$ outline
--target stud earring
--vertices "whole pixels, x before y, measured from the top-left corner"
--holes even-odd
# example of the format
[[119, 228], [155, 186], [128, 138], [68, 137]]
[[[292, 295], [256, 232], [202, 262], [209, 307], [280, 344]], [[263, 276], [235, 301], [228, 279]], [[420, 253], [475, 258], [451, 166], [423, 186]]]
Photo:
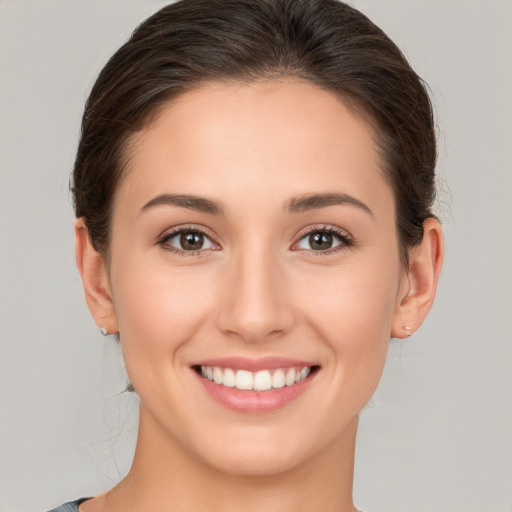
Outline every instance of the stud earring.
[[411, 327], [409, 326], [404, 325], [404, 328], [408, 337], [411, 336], [412, 332], [411, 334]]
[[102, 327], [100, 330], [101, 334], [104, 336], [108, 336], [109, 334], [109, 333], [105, 327]]

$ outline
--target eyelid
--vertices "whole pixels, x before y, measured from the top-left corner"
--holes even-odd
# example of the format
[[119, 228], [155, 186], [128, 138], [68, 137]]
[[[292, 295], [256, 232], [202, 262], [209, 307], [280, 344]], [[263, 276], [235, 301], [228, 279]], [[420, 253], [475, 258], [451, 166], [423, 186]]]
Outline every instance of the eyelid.
[[[180, 225], [167, 229], [157, 238], [156, 243], [166, 250], [182, 255], [189, 256], [200, 256], [209, 251], [222, 249], [221, 245], [217, 241], [217, 236], [205, 227], [191, 224]], [[297, 235], [296, 240], [291, 246], [291, 250], [307, 252], [316, 256], [326, 254], [331, 254], [353, 246], [354, 242], [351, 234], [344, 229], [331, 225], [322, 224], [310, 226], [304, 229]], [[166, 242], [183, 232], [194, 232], [199, 233], [207, 238], [216, 247], [189, 251], [183, 250], [173, 246], [163, 247]], [[340, 243], [332, 248], [324, 250], [302, 249], [295, 247], [305, 238], [313, 233], [328, 233], [337, 237]]]
[[[156, 245], [160, 245], [165, 250], [176, 253], [180, 255], [191, 256], [199, 256], [208, 251], [221, 249], [220, 244], [216, 241], [216, 237], [211, 231], [204, 227], [192, 224], [180, 225], [166, 230], [156, 239]], [[180, 249], [171, 245], [165, 246], [166, 242], [184, 232], [199, 233], [209, 240], [215, 247], [188, 251]]]
[[[332, 254], [341, 250], [352, 247], [354, 243], [352, 235], [346, 230], [336, 226], [323, 224], [324, 225], [309, 226], [303, 230], [297, 235], [296, 240], [292, 245], [291, 250], [304, 251], [314, 255]], [[339, 239], [340, 243], [334, 247], [325, 250], [301, 249], [293, 249], [306, 237], [314, 233], [328, 233], [335, 236]]]

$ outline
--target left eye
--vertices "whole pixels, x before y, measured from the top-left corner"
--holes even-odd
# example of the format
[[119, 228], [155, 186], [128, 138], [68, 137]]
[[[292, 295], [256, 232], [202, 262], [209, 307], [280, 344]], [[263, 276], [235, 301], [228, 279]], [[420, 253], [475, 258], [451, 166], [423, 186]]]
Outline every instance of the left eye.
[[349, 238], [339, 233], [332, 232], [332, 231], [319, 230], [317, 231], [313, 231], [302, 237], [296, 245], [298, 249], [317, 251], [324, 251], [336, 248], [341, 245], [349, 245]]
[[184, 230], [172, 233], [165, 236], [160, 242], [164, 246], [168, 246], [179, 251], [189, 252], [216, 248], [215, 244], [211, 241], [209, 237], [199, 231], [191, 230]]

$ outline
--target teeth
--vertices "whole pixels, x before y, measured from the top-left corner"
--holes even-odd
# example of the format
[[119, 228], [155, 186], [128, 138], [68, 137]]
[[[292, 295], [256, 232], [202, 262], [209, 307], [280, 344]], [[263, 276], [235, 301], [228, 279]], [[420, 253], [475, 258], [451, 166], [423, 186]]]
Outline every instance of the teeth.
[[285, 368], [273, 370], [262, 370], [254, 373], [246, 370], [236, 370], [229, 368], [214, 367], [203, 365], [201, 368], [201, 375], [214, 383], [228, 387], [234, 387], [240, 390], [249, 390], [262, 391], [290, 386], [305, 379], [311, 372], [311, 367], [299, 367]]
[[306, 378], [309, 374], [310, 372], [310, 368], [306, 367], [304, 367], [300, 372], [300, 380], [302, 380]]
[[294, 368], [290, 368], [286, 374], [285, 380], [285, 384], [288, 386], [290, 386], [294, 384], [295, 382], [295, 377], [296, 373]]
[[250, 371], [240, 370], [236, 372], [235, 387], [240, 390], [249, 390], [253, 389], [253, 375]]
[[284, 387], [285, 383], [285, 375], [283, 370], [279, 369], [277, 370], [276, 370], [272, 376], [272, 387], [275, 388], [279, 388]]
[[231, 369], [228, 368], [224, 370], [224, 371], [222, 384], [227, 387], [235, 387], [236, 385], [236, 376], [235, 372]]
[[268, 370], [258, 371], [254, 376], [253, 383], [253, 389], [258, 391], [262, 391], [267, 390], [272, 388], [272, 376]]
[[222, 384], [223, 382], [223, 374], [222, 370], [218, 367], [214, 367], [213, 372], [213, 379], [216, 384]]

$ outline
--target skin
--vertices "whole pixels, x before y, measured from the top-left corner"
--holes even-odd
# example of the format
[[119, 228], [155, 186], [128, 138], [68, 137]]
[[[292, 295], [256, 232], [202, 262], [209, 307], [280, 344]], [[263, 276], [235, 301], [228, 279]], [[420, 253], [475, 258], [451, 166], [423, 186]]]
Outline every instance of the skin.
[[[125, 479], [111, 491], [81, 505], [81, 512], [132, 510], [187, 511], [353, 511], [352, 488], [355, 438], [359, 413], [374, 392], [383, 369], [390, 337], [403, 338], [420, 327], [433, 301], [443, 255], [441, 228], [435, 218], [425, 221], [423, 243], [410, 250], [410, 269], [401, 266], [395, 223], [395, 206], [392, 191], [383, 174], [370, 125], [330, 92], [291, 79], [232, 85], [209, 83], [167, 104], [154, 122], [134, 138], [130, 147], [130, 165], [115, 197], [109, 267], [92, 247], [82, 220], [76, 222], [77, 263], [82, 277], [87, 301], [97, 325], [111, 332], [119, 331], [127, 370], [140, 399], [140, 430], [133, 466]], [[230, 356], [257, 358], [271, 355], [314, 361], [320, 368], [303, 394], [280, 409], [266, 414], [239, 413], [216, 403], [204, 389], [190, 364], [201, 359]], [[166, 203], [142, 208], [160, 194], [186, 194], [206, 198], [222, 206], [223, 214], [212, 214]], [[203, 250], [185, 254], [171, 250], [180, 247], [177, 238], [159, 244], [160, 237], [176, 228], [200, 228], [208, 234]], [[293, 198], [333, 192], [350, 195], [369, 209], [347, 202], [293, 212], [287, 208]], [[334, 237], [336, 246], [325, 252], [313, 250], [307, 231], [334, 228], [352, 241], [349, 245]]]

